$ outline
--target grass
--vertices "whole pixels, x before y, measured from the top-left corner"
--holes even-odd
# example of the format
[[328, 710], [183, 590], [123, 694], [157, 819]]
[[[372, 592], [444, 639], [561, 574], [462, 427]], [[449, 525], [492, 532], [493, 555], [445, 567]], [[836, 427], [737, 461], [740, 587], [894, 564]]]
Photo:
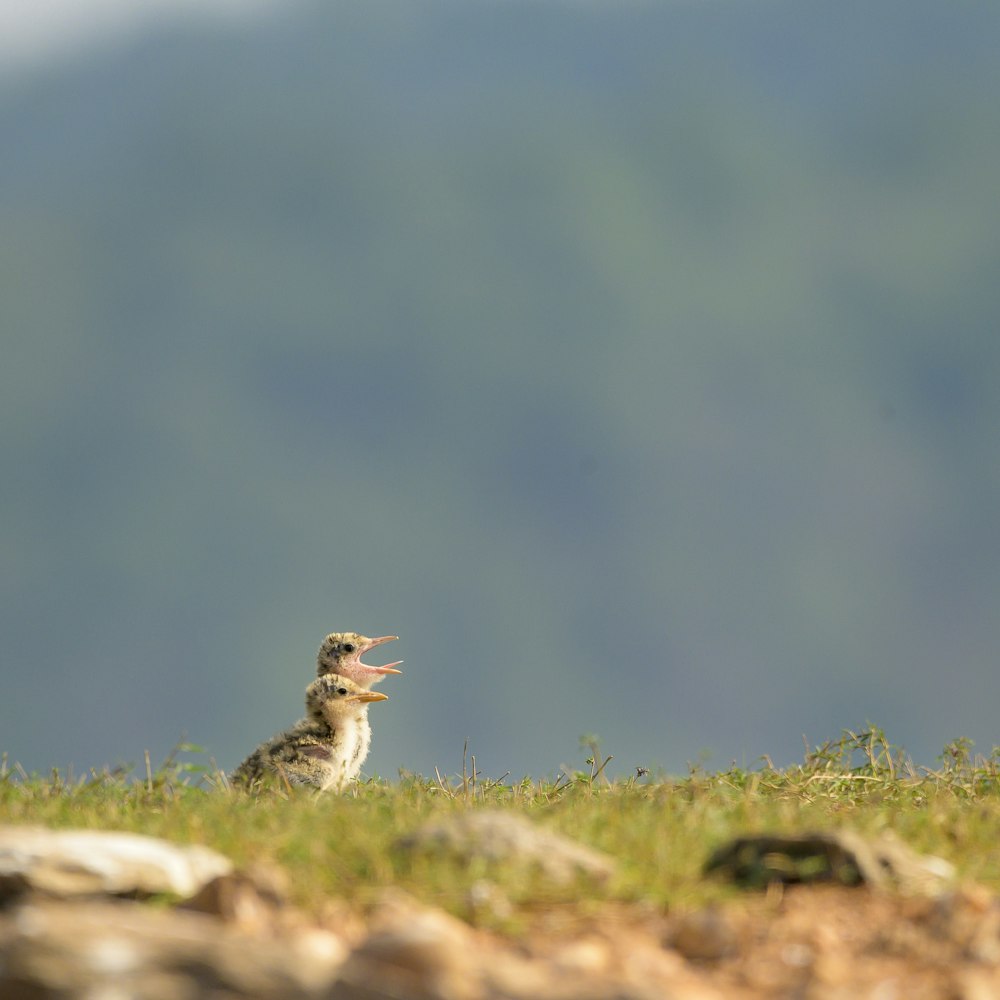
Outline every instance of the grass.
[[[874, 726], [863, 732], [844, 731], [839, 738], [807, 751], [801, 764], [779, 770], [766, 757], [757, 768], [707, 772], [693, 766], [687, 776], [674, 778], [641, 774], [610, 781], [597, 739], [585, 738], [586, 763], [581, 770], [539, 780], [483, 777], [466, 752], [461, 775], [428, 777], [404, 773], [394, 782], [375, 777], [338, 796], [280, 788], [255, 796], [229, 788], [223, 775], [197, 761], [200, 748], [182, 745], [156, 769], [147, 763], [141, 776], [105, 770], [77, 779], [31, 776], [4, 760], [0, 764], [0, 823], [125, 830], [214, 847], [241, 865], [272, 861], [287, 870], [294, 902], [314, 911], [332, 896], [363, 908], [388, 886], [397, 886], [426, 902], [472, 918], [470, 890], [487, 882], [512, 903], [497, 920], [500, 929], [516, 934], [533, 912], [643, 901], [659, 907], [687, 907], [732, 897], [738, 891], [700, 874], [708, 853], [731, 836], [770, 831], [796, 832], [849, 826], [867, 834], [892, 829], [914, 849], [946, 858], [966, 877], [1000, 892], [1000, 853], [994, 848], [1000, 819], [1000, 747], [988, 757], [974, 754], [971, 742], [960, 738], [944, 748], [938, 768], [918, 768]], [[619, 859], [620, 874], [604, 887], [559, 887], [505, 865], [405, 854], [393, 842], [430, 818], [484, 806], [512, 810]]]

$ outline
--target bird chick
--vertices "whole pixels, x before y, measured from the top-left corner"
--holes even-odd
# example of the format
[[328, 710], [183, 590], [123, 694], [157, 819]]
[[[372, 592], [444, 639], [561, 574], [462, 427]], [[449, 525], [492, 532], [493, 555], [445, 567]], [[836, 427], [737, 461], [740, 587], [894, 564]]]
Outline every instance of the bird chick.
[[388, 674], [402, 674], [397, 668], [403, 661], [398, 661], [382, 666], [371, 666], [361, 662], [361, 656], [378, 646], [387, 642], [397, 640], [399, 636], [386, 636], [371, 638], [352, 632], [335, 632], [326, 636], [317, 653], [317, 675], [334, 674], [348, 678], [363, 688], [368, 688]]
[[314, 786], [323, 791], [340, 791], [357, 776], [370, 748], [371, 732], [367, 714], [369, 703], [387, 700], [387, 695], [369, 691], [345, 676], [329, 673], [316, 678], [306, 689], [306, 716], [290, 728], [258, 746], [239, 766], [230, 778], [234, 784], [249, 786], [275, 776], [283, 777], [289, 784]]

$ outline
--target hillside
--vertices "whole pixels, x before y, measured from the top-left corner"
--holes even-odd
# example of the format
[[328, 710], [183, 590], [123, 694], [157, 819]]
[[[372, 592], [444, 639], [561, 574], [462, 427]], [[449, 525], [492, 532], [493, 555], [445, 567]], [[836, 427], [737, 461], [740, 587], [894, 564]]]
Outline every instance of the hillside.
[[296, 718], [320, 638], [334, 628], [398, 634], [406, 672], [380, 712], [371, 764], [375, 774], [454, 768], [467, 737], [487, 774], [551, 774], [576, 752], [580, 734], [598, 733], [625, 776], [638, 765], [678, 772], [704, 752], [745, 766], [766, 750], [787, 762], [809, 741], [876, 718], [924, 764], [959, 732], [988, 748], [996, 739], [1000, 502], [994, 429], [1000, 425], [997, 171], [1000, 14], [986, 4], [953, 9], [904, 0], [877, 4], [737, 3], [634, 5], [391, 3], [298, 6], [242, 29], [166, 29], [34, 77], [6, 79], [0, 97], [0, 288], [5, 330], [0, 390], [4, 669], [0, 747], [30, 770], [100, 767], [161, 757], [185, 733], [229, 768], [260, 739]]

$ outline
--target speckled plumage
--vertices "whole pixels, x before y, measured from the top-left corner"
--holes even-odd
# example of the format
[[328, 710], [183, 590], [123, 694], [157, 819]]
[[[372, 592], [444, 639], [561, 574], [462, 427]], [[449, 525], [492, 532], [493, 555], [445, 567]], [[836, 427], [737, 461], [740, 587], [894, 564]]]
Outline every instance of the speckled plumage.
[[353, 632], [334, 632], [326, 636], [318, 651], [317, 658], [317, 675], [336, 674], [350, 679], [363, 688], [368, 688], [388, 674], [401, 674], [396, 668], [404, 661], [398, 661], [382, 666], [370, 666], [361, 662], [361, 656], [377, 646], [398, 639], [397, 635], [372, 638]]
[[370, 748], [371, 734], [367, 713], [369, 703], [388, 699], [386, 695], [369, 691], [343, 675], [327, 673], [314, 680], [306, 689], [306, 716], [290, 728], [258, 746], [230, 776], [233, 783], [248, 786], [276, 776], [296, 785], [309, 785], [324, 790], [340, 791], [357, 776]]

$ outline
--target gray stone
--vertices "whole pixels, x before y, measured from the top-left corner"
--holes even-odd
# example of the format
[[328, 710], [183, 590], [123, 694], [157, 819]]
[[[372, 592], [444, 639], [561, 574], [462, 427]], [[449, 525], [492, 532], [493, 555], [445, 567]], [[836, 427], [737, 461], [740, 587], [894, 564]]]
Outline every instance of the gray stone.
[[746, 886], [761, 886], [772, 882], [795, 883], [825, 881], [849, 885], [867, 885], [879, 888], [894, 888], [905, 892], [932, 895], [944, 891], [954, 877], [954, 868], [939, 857], [919, 855], [889, 832], [876, 837], [867, 837], [851, 830], [841, 830], [791, 835], [773, 834], [740, 837], [728, 842], [712, 853], [705, 866], [706, 873], [716, 873]]
[[508, 862], [532, 867], [554, 882], [568, 883], [581, 876], [600, 882], [606, 881], [615, 873], [615, 861], [605, 854], [580, 844], [560, 834], [547, 830], [516, 814], [497, 810], [476, 810], [429, 822], [396, 842], [396, 848], [406, 851], [445, 852], [467, 861], [479, 858], [492, 862]]

